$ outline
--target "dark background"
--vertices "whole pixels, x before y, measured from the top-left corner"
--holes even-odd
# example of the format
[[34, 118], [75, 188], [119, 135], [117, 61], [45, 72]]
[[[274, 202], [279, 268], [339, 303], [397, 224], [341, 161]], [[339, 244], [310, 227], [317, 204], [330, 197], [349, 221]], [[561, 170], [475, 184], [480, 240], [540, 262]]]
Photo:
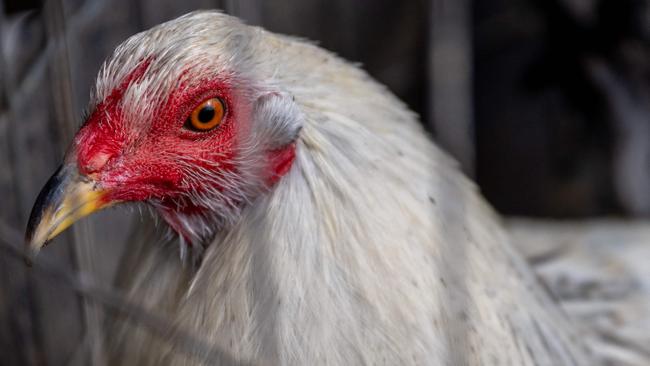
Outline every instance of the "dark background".
[[[0, 0], [0, 240], [8, 246], [0, 255], [0, 365], [78, 365], [92, 364], [103, 314], [97, 304], [75, 294], [67, 282], [48, 274], [27, 270], [9, 246], [20, 245], [23, 228], [37, 192], [55, 169], [78, 125], [100, 63], [128, 36], [195, 9], [218, 8], [271, 30], [310, 39], [365, 68], [417, 111], [434, 138], [461, 162], [464, 171], [475, 179], [486, 198], [503, 214], [553, 218], [585, 218], [599, 216], [644, 217], [650, 213], [650, 42], [650, 0], [446, 0], [376, 1], [320, 0], [231, 1], [201, 0], [82, 0], [30, 1]], [[98, 214], [64, 235], [47, 251], [55, 266], [92, 274], [98, 283], [111, 284], [132, 215], [117, 211]]]

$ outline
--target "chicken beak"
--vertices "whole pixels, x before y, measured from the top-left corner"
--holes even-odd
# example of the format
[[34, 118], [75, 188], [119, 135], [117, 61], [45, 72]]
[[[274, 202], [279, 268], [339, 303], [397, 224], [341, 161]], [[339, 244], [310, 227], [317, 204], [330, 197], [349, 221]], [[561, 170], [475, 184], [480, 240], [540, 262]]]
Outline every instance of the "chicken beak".
[[106, 191], [98, 188], [96, 183], [78, 173], [76, 167], [71, 165], [67, 165], [59, 168], [48, 181], [39, 194], [31, 212], [26, 231], [25, 242], [32, 256], [36, 254], [39, 250], [55, 237], [78, 220], [109, 205], [106, 199]]

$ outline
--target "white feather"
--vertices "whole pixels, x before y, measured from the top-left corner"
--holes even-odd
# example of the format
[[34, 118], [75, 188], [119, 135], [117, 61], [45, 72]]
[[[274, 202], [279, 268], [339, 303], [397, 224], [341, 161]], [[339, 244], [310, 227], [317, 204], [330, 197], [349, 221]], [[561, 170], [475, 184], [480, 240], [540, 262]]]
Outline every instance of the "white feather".
[[[100, 73], [94, 102], [100, 102], [141, 59], [156, 55], [142, 80], [128, 88], [123, 104], [135, 128], [145, 131], [155, 104], [183, 81], [204, 74], [226, 77], [241, 85], [252, 104], [257, 100], [255, 131], [240, 146], [240, 177], [224, 177], [213, 171], [195, 171], [194, 179], [214, 179], [233, 188], [227, 192], [192, 197], [216, 211], [210, 217], [184, 218], [184, 225], [201, 237], [213, 237], [196, 272], [182, 266], [175, 249], [141, 236], [139, 249], [123, 272], [129, 297], [224, 350], [237, 360], [266, 365], [591, 365], [576, 330], [542, 288], [518, 254], [512, 248], [495, 215], [476, 192], [475, 187], [459, 173], [454, 163], [431, 142], [411, 111], [384, 88], [354, 66], [311, 44], [250, 27], [218, 12], [195, 12], [127, 39]], [[112, 338], [116, 364], [143, 365], [200, 365], [201, 360], [175, 351], [169, 339], [160, 339], [127, 323], [119, 325]], [[260, 150], [297, 139], [296, 161], [289, 173], [268, 192], [248, 183], [256, 180]], [[239, 211], [228, 210], [228, 200], [245, 197], [248, 203]], [[181, 74], [190, 66], [192, 73]]]

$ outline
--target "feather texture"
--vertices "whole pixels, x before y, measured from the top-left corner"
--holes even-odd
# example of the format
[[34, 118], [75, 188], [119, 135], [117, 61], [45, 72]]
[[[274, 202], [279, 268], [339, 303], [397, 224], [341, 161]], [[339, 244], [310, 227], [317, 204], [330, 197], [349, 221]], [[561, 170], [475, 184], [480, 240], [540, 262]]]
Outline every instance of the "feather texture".
[[[141, 128], [156, 102], [183, 83], [182, 66], [192, 67], [192, 74], [222, 73], [235, 82], [248, 81], [250, 98], [261, 100], [250, 140], [238, 165], [254, 167], [260, 141], [296, 142], [296, 159], [291, 169], [272, 189], [254, 194], [242, 193], [249, 200], [229, 222], [200, 221], [186, 224], [210, 236], [199, 268], [183, 265], [170, 241], [154, 233], [161, 229], [142, 224], [125, 259], [120, 282], [132, 299], [220, 348], [241, 362], [268, 365], [590, 365], [588, 353], [579, 340], [580, 332], [568, 321], [509, 243], [497, 217], [477, 193], [475, 186], [460, 174], [454, 162], [430, 142], [411, 110], [359, 68], [309, 43], [251, 27], [218, 12], [195, 12], [137, 35], [126, 41], [100, 72], [94, 100], [99, 103], [143, 59], [156, 54], [143, 80], [126, 91], [124, 103], [132, 121]], [[220, 360], [207, 360], [176, 353], [168, 340], [157, 338], [125, 322], [118, 322], [109, 338], [115, 364], [140, 365], [171, 365], [218, 364]]]

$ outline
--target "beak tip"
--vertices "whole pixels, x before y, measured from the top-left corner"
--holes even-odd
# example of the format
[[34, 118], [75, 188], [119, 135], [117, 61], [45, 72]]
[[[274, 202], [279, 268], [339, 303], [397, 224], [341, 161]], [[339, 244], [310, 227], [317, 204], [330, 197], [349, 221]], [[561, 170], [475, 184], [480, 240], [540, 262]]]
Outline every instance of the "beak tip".
[[55, 237], [79, 219], [103, 207], [102, 201], [103, 191], [96, 188], [95, 184], [81, 176], [75, 167], [66, 165], [59, 168], [50, 178], [40, 192], [32, 209], [25, 232], [25, 244], [26, 250], [32, 258], [41, 248], [45, 246]]
[[45, 246], [55, 237], [79, 219], [107, 206], [103, 199], [105, 191], [98, 189], [94, 183], [80, 175], [74, 166], [65, 166], [59, 168], [43, 187], [36, 200], [28, 221], [25, 236], [25, 255], [28, 266], [41, 248]]
[[25, 245], [24, 259], [25, 263], [28, 267], [32, 267], [33, 262], [35, 257], [39, 253], [41, 248], [48, 244], [48, 242], [40, 243], [35, 241], [31, 238], [26, 238]]
[[27, 267], [32, 267], [33, 261], [39, 250], [37, 246], [36, 246], [30, 241], [26, 241], [25, 244], [25, 248], [23, 256], [23, 259]]

